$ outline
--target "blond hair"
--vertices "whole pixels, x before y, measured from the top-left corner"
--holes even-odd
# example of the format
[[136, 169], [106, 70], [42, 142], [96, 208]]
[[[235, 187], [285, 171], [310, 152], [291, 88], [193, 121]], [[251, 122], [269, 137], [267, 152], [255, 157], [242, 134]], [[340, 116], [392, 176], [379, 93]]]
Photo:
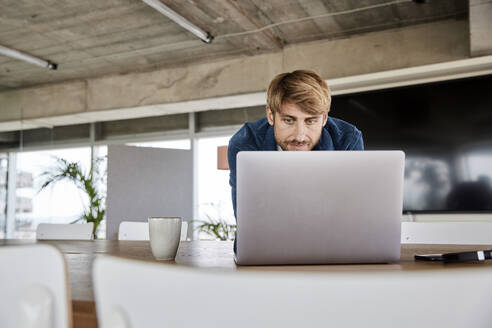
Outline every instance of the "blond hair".
[[297, 105], [305, 112], [309, 114], [316, 115], [328, 113], [330, 109], [331, 99], [331, 93], [329, 88], [325, 81], [314, 71], [306, 70], [298, 70], [291, 72], [277, 75], [271, 82], [267, 91], [267, 105], [274, 114], [279, 111], [282, 105], [286, 103], [292, 103]]

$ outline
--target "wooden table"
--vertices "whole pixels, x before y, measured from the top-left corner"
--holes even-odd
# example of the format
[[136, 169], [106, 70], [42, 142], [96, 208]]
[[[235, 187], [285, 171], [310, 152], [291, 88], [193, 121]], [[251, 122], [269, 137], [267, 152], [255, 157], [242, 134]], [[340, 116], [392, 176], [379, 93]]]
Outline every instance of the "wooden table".
[[[416, 262], [412, 259], [415, 254], [438, 253], [492, 249], [492, 245], [475, 245], [471, 246], [455, 245], [422, 245], [410, 244], [402, 245], [401, 261], [393, 264], [326, 265], [241, 267], [235, 265], [233, 258], [232, 242], [206, 241], [195, 241], [191, 242], [181, 242], [176, 259], [172, 264], [206, 268], [217, 268], [235, 270], [302, 271], [369, 271], [367, 272], [394, 270], [398, 271], [429, 270], [450, 270], [458, 268], [468, 268], [472, 270], [479, 270], [492, 265], [492, 261], [477, 263], [465, 263], [445, 264], [437, 262]], [[55, 245], [64, 253], [68, 266], [73, 309], [74, 324], [75, 328], [97, 327], [92, 278], [92, 264], [95, 258], [101, 254], [105, 254], [150, 261], [155, 261], [151, 253], [149, 241], [123, 241], [107, 240], [85, 241], [56, 241], [12, 240], [0, 240], [0, 246], [11, 245], [21, 245], [37, 243], [46, 243]]]

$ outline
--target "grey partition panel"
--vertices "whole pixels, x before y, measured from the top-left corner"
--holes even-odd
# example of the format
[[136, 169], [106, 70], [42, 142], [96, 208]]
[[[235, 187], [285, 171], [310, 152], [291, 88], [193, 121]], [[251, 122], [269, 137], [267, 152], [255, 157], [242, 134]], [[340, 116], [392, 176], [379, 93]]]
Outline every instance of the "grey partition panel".
[[121, 221], [146, 221], [149, 216], [178, 216], [186, 220], [192, 219], [193, 206], [192, 202], [193, 192], [193, 168], [192, 151], [184, 150], [111, 145], [108, 148], [107, 201], [107, 230], [106, 235], [107, 239], [115, 239]]

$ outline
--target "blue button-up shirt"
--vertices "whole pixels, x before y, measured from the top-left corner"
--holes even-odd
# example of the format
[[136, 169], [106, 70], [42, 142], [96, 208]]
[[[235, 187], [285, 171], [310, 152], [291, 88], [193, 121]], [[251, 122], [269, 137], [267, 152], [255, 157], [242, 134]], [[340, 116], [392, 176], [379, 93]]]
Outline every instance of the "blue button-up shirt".
[[[236, 156], [239, 151], [273, 151], [277, 150], [277, 144], [274, 135], [274, 128], [268, 122], [267, 117], [253, 122], [244, 124], [240, 130], [232, 136], [229, 142], [228, 151], [228, 160], [230, 171], [230, 178], [229, 182], [231, 186], [232, 198], [234, 213], [236, 218]], [[324, 127], [319, 141], [313, 149], [314, 151], [323, 150], [364, 150], [362, 134], [356, 127], [342, 120], [336, 118], [328, 117], [327, 123]]]

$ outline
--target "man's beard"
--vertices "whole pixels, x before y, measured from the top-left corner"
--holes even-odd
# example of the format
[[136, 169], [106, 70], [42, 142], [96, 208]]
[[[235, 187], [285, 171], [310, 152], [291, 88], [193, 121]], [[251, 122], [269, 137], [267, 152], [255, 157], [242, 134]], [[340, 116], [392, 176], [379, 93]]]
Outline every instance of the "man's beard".
[[[298, 142], [294, 141], [284, 142], [280, 142], [280, 144], [277, 140], [277, 142], [282, 149], [283, 150], [298, 150], [294, 148], [302, 148], [299, 150], [305, 150], [307, 151], [312, 149], [313, 148], [310, 142]], [[289, 149], [289, 146], [291, 146], [291, 149]]]
[[297, 142], [296, 139], [285, 142], [279, 140], [274, 130], [274, 137], [277, 143], [281, 148], [282, 150], [286, 151], [293, 150], [297, 150], [295, 149], [289, 149], [289, 145], [294, 147], [291, 148], [293, 148], [303, 146], [308, 146], [305, 148], [300, 150], [304, 150], [309, 151], [310, 149], [311, 151], [314, 146], [309, 142], [305, 141], [301, 142]]

